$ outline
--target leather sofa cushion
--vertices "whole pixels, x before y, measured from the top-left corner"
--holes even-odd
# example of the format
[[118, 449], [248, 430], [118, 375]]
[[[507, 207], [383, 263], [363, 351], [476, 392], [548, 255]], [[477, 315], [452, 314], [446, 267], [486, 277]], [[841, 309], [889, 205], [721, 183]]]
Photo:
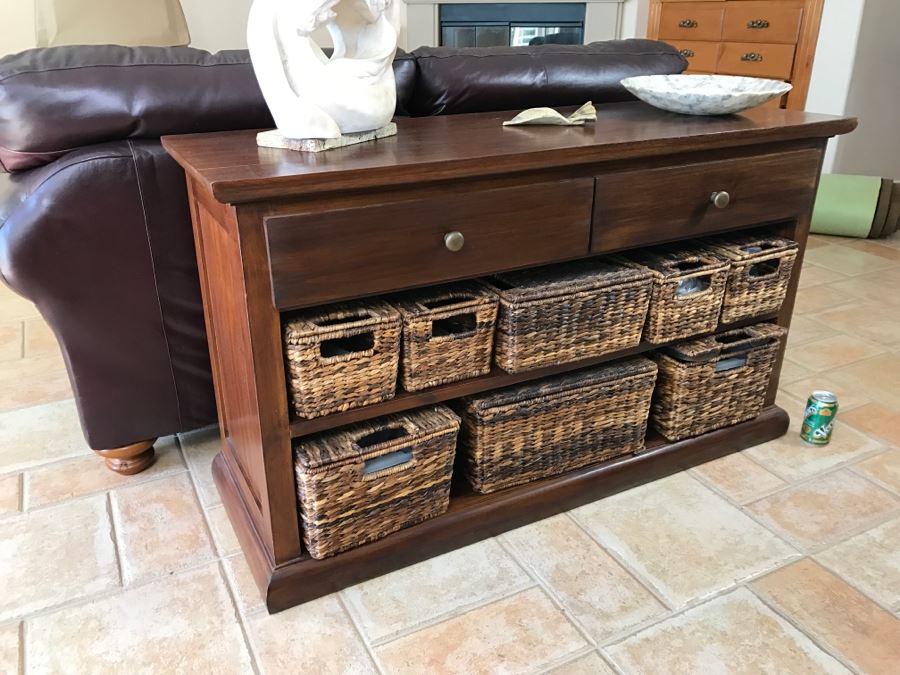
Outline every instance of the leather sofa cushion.
[[631, 39], [591, 43], [587, 45], [544, 45], [527, 47], [458, 49], [421, 47], [413, 51], [419, 71], [411, 114], [433, 115], [502, 110], [519, 110], [532, 107], [580, 105], [589, 100], [599, 103], [634, 99], [620, 84], [621, 79], [636, 75], [681, 73], [687, 66], [687, 60], [670, 45], [652, 40]]
[[[246, 50], [224, 51], [214, 54], [191, 48], [124, 47], [116, 46], [77, 46], [30, 50], [0, 59], [0, 169], [18, 171], [44, 165], [74, 149], [98, 143], [137, 138], [157, 138], [161, 135], [239, 129], [273, 127], [273, 122], [261, 94]], [[397, 59], [398, 107], [408, 102], [416, 72], [413, 58], [400, 51]]]

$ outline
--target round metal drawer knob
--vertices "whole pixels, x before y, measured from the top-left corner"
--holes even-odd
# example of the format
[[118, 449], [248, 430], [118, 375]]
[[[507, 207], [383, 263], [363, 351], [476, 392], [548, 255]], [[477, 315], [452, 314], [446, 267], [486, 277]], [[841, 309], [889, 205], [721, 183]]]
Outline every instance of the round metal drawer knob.
[[456, 231], [445, 234], [444, 239], [445, 248], [452, 252], [458, 252], [463, 248], [465, 241], [463, 234], [457, 231]]
[[711, 194], [710, 202], [717, 208], [722, 209], [726, 208], [730, 202], [730, 196], [728, 192], [724, 191], [718, 191]]

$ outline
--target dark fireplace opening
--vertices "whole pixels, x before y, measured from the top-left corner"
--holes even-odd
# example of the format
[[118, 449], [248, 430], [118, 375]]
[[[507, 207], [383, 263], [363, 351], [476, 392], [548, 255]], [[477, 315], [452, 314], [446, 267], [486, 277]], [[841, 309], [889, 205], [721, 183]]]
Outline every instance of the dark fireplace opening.
[[583, 44], [584, 32], [585, 3], [493, 3], [489, 4], [440, 4], [440, 46], [460, 48], [469, 47], [518, 46], [549, 44]]

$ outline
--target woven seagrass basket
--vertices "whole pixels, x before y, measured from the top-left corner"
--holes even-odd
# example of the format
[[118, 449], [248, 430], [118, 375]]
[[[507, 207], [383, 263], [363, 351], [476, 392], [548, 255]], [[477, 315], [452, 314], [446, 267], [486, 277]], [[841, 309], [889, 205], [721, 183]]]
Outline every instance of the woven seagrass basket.
[[696, 436], [709, 431], [752, 419], [761, 412], [771, 375], [785, 330], [773, 324], [764, 323], [666, 347], [653, 355], [659, 366], [658, 380], [651, 410], [651, 421], [654, 428], [670, 441]]
[[769, 236], [744, 235], [712, 238], [704, 242], [713, 250], [731, 264], [721, 314], [721, 323], [729, 323], [778, 311], [784, 301], [799, 247], [796, 242], [784, 238]]
[[391, 299], [391, 303], [401, 312], [403, 324], [400, 377], [403, 388], [408, 391], [417, 391], [443, 384], [487, 374], [491, 367], [498, 299], [495, 294], [478, 283], [467, 282], [437, 287], [407, 293]]
[[613, 262], [607, 259], [592, 259], [497, 275], [486, 281], [488, 287], [498, 294], [500, 299], [495, 354], [495, 363], [506, 372], [517, 372], [594, 357], [638, 345], [650, 297], [651, 277], [648, 271], [626, 261]]
[[391, 533], [441, 514], [447, 510], [459, 421], [458, 417], [446, 406], [434, 406], [406, 413], [391, 415], [302, 439], [295, 444], [295, 469], [305, 545], [311, 556], [318, 559], [379, 539]]
[[728, 276], [728, 263], [697, 244], [650, 249], [629, 254], [629, 258], [647, 267], [653, 274], [653, 288], [643, 335], [643, 340], [658, 344], [716, 330]]
[[299, 417], [311, 418], [384, 401], [395, 396], [400, 349], [401, 319], [399, 312], [384, 301], [343, 303], [291, 314], [284, 321], [283, 332], [288, 384], [293, 409]]
[[643, 357], [629, 360], [554, 377], [523, 385], [461, 399], [455, 406], [462, 419], [459, 452], [466, 477], [475, 491], [485, 493], [547, 477], [643, 449], [650, 403], [657, 369], [653, 361]]

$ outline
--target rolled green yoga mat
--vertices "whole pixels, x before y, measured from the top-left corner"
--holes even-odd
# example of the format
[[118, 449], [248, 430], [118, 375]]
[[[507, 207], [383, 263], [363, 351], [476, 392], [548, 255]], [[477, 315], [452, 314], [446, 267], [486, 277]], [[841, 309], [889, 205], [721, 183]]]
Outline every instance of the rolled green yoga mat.
[[876, 177], [830, 174], [825, 174], [821, 177], [812, 218], [811, 231], [820, 234], [865, 238], [870, 236], [882, 186], [882, 178]]

